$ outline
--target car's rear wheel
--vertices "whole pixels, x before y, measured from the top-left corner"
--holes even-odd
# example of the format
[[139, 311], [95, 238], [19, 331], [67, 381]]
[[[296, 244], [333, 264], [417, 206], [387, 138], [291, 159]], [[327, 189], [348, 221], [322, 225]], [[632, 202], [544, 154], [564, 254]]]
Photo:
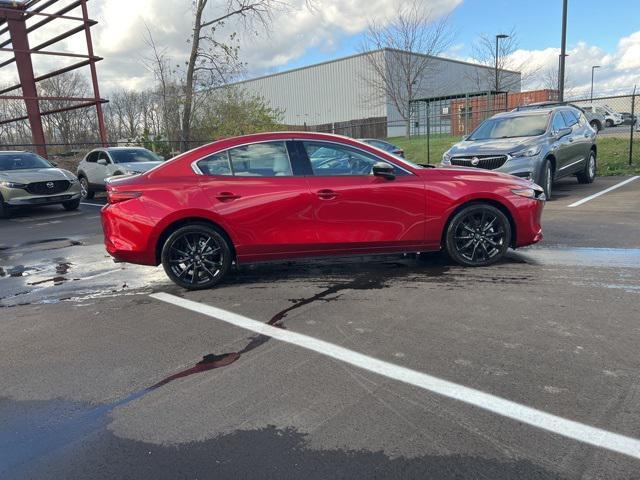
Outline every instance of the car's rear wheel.
[[614, 126], [614, 124], [612, 120], [610, 119], [606, 119], [605, 124], [606, 122], [606, 126], [610, 128]]
[[82, 176], [80, 178], [79, 176], [79, 180], [81, 191], [81, 195], [82, 199], [93, 199], [95, 195], [95, 191], [91, 190], [87, 177]]
[[595, 120], [593, 120], [590, 122], [590, 126], [597, 132], [599, 132], [602, 128], [601, 123]]
[[493, 264], [503, 258], [511, 242], [511, 227], [506, 215], [497, 208], [487, 204], [471, 204], [463, 209], [454, 216], [447, 228], [445, 245], [448, 255], [456, 262], [462, 265], [475, 267]]
[[75, 199], [77, 200], [73, 200], [62, 203], [63, 206], [65, 210], [70, 211], [76, 210], [79, 208], [81, 200], [79, 199]]
[[592, 150], [587, 161], [583, 170], [577, 174], [577, 178], [579, 183], [583, 184], [587, 184], [591, 183], [595, 180], [597, 167], [596, 160], [596, 153]]
[[189, 290], [196, 290], [210, 288], [219, 283], [226, 274], [232, 262], [231, 249], [229, 243], [221, 233], [213, 227], [202, 224], [192, 224], [180, 228], [171, 234], [165, 242], [162, 251], [161, 258], [164, 269], [169, 278], [178, 285]]

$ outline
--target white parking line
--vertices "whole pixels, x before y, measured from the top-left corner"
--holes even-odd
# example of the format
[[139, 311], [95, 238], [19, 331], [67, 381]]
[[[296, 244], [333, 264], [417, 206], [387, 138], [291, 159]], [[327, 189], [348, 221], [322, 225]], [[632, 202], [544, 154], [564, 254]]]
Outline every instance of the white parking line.
[[100, 204], [96, 204], [92, 203], [81, 202], [81, 205], [93, 206], [98, 207], [102, 207], [105, 205]]
[[567, 206], [569, 208], [576, 207], [581, 205], [591, 200], [609, 192], [637, 180], [640, 176], [635, 176], [630, 178], [612, 186], [602, 191], [584, 198]]
[[225, 310], [188, 300], [166, 293], [156, 293], [149, 296], [158, 300], [223, 321], [232, 325], [286, 342], [318, 353], [395, 380], [406, 383], [443, 396], [454, 399], [517, 421], [585, 443], [640, 459], [640, 440], [611, 432], [557, 416], [490, 394], [368, 356], [316, 338], [271, 326]]

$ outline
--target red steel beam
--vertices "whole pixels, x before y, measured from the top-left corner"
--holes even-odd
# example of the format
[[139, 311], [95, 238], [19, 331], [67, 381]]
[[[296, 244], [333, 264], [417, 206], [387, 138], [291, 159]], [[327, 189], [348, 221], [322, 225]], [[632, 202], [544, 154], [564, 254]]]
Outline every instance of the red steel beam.
[[[104, 147], [108, 146], [108, 141], [106, 127], [102, 108], [102, 104], [100, 101], [100, 95], [95, 61], [89, 59], [94, 96], [97, 104], [95, 104], [99, 130], [100, 138]], [[86, 0], [81, 0], [82, 15], [85, 21], [83, 23], [85, 29], [85, 33], [87, 45], [87, 52], [90, 57], [94, 57], [93, 47], [90, 28], [88, 11], [86, 3]]]
[[[55, 71], [51, 72], [35, 78], [36, 83], [46, 79], [54, 77], [82, 67], [87, 66], [92, 62], [92, 60], [87, 60], [80, 62], [76, 63]], [[21, 88], [21, 84], [19, 84], [0, 90], [0, 95], [16, 90]], [[93, 57], [96, 59], [94, 61], [99, 61], [103, 59], [100, 57]]]
[[[71, 101], [92, 102], [96, 99], [89, 97], [90, 98], [82, 97], [69, 97], [51, 96], [47, 96], [29, 97], [17, 95], [12, 95], [8, 96], [0, 95], [0, 100], [27, 100], [50, 101]], [[102, 99], [103, 102], [107, 102], [107, 100]]]
[[[43, 112], [39, 115], [44, 116], [53, 114], [85, 108], [92, 106], [98, 103], [107, 103], [107, 100], [91, 100], [91, 101], [84, 103], [67, 107], [64, 107], [56, 109]], [[28, 115], [0, 121], [0, 125], [5, 124], [21, 121], [28, 120], [29, 116]], [[44, 145], [44, 140], [43, 142], [39, 145]]]
[[[46, 158], [47, 154], [45, 139], [41, 116], [37, 99], [25, 100], [29, 123], [31, 127], [33, 143], [36, 144], [36, 150], [38, 154]], [[17, 51], [16, 55], [19, 79], [22, 87], [22, 93], [27, 97], [33, 97], [37, 98], [37, 92], [32, 63], [31, 56], [27, 53]], [[8, 27], [10, 32], [12, 45], [18, 50], [27, 51], [30, 50], [26, 28], [25, 18], [22, 12], [12, 12], [6, 15]]]

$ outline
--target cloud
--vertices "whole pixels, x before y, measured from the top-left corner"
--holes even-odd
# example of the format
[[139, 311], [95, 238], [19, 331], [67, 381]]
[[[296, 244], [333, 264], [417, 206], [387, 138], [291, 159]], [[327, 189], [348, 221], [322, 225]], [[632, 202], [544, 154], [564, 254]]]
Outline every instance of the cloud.
[[[599, 64], [601, 68], [596, 71], [594, 86], [594, 94], [601, 95], [631, 93], [634, 84], [640, 83], [640, 31], [620, 39], [615, 52], [609, 53], [596, 46], [581, 42], [568, 49], [568, 56], [566, 60], [566, 72], [567, 82], [571, 95], [575, 97], [583, 96], [589, 93], [591, 82], [591, 67]], [[558, 68], [558, 61], [560, 50], [556, 48], [549, 48], [540, 50], [518, 50], [513, 53], [511, 61], [515, 64], [525, 65], [527, 84], [523, 85], [523, 89], [530, 89], [543, 88], [545, 72]]]
[[[102, 90], [107, 93], [117, 87], [146, 88], [152, 80], [150, 72], [145, 68], [144, 59], [150, 52], [145, 42], [146, 24], [157, 42], [176, 63], [184, 61], [189, 53], [193, 14], [190, 0], [96, 0], [88, 3], [90, 16], [99, 22], [93, 29], [95, 55], [104, 57], [98, 68]], [[303, 56], [311, 47], [332, 52], [342, 38], [362, 32], [371, 18], [380, 21], [393, 16], [402, 0], [312, 0], [313, 9], [307, 8], [307, 0], [289, 0], [289, 7], [274, 11], [270, 35], [256, 34], [249, 29], [239, 30], [238, 24], [230, 23], [217, 32], [223, 35], [235, 29], [240, 31], [240, 54], [252, 74], [274, 71]], [[423, 0], [434, 16], [444, 15], [452, 11], [463, 0]], [[64, 21], [57, 21], [30, 39], [33, 46], [46, 36], [56, 35], [75, 23]], [[85, 53], [84, 35], [80, 34], [55, 45], [55, 49]], [[59, 58], [39, 57], [34, 62], [35, 70], [43, 73], [61, 66]], [[226, 0], [211, 0], [206, 15], [211, 17], [220, 12]], [[18, 79], [14, 69], [4, 69], [0, 74], [0, 83]], [[80, 9], [75, 9], [70, 15], [80, 15]], [[0, 61], [9, 54], [0, 54]], [[63, 0], [61, 6], [71, 1]]]

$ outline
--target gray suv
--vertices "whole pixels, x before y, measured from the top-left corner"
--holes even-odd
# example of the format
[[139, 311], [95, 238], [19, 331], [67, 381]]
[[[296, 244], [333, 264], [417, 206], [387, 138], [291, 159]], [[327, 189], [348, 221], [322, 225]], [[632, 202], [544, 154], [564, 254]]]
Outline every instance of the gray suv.
[[581, 110], [571, 105], [547, 105], [538, 107], [520, 109], [510, 112], [497, 114], [481, 123], [472, 133], [451, 147], [443, 156], [442, 165], [451, 165], [489, 169], [531, 179], [543, 188], [547, 198], [551, 198], [553, 182], [558, 179], [570, 175], [576, 175], [579, 183], [591, 183], [595, 179], [597, 158], [596, 133]]

